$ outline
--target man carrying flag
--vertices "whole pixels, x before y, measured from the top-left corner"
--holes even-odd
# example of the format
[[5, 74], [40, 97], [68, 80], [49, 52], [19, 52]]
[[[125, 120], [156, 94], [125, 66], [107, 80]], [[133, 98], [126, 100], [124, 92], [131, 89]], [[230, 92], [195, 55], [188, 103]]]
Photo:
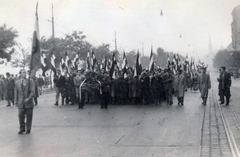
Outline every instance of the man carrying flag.
[[[35, 76], [36, 72], [41, 66], [40, 56], [41, 56], [40, 48], [39, 35], [38, 18], [37, 9], [38, 5], [37, 3], [36, 10], [36, 14], [35, 28], [33, 34], [33, 38], [32, 49], [30, 67], [30, 75], [28, 79], [25, 78], [27, 74], [25, 69], [21, 69], [20, 72], [20, 79], [16, 81], [15, 86], [15, 104], [18, 108], [18, 114], [19, 118], [20, 130], [17, 134], [23, 134], [26, 130], [26, 134], [29, 134], [31, 131], [32, 120], [33, 114], [33, 107], [34, 107], [33, 103], [33, 99], [35, 88], [33, 80], [34, 79], [30, 78]], [[26, 127], [25, 124], [25, 116], [26, 118]]]

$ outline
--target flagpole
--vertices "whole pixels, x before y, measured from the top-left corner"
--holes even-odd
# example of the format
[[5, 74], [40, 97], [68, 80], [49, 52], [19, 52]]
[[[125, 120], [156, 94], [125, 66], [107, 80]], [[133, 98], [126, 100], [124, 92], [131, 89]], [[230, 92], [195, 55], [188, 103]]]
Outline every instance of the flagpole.
[[[54, 41], [55, 36], [54, 29], [54, 20], [53, 7], [53, 3], [52, 6], [52, 22], [51, 20], [52, 24], [52, 38], [53, 38], [52, 42], [53, 46], [52, 52], [54, 55], [53, 49], [54, 51], [55, 46]], [[52, 91], [52, 69], [50, 72], [50, 88]]]

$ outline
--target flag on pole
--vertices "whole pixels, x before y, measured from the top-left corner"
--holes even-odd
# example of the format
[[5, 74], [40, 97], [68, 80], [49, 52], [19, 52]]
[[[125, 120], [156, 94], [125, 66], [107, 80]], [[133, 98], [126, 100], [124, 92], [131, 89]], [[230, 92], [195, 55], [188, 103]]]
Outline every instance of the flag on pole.
[[[43, 53], [42, 52], [41, 59], [41, 63], [42, 75], [45, 76], [45, 72], [50, 68], [46, 65], [46, 55]], [[34, 75], [33, 74], [33, 76], [34, 76]]]
[[52, 54], [51, 59], [50, 63], [51, 61], [51, 69], [54, 73], [55, 76], [56, 74], [56, 69], [55, 60], [56, 58], [54, 54]]
[[142, 70], [141, 62], [140, 59], [139, 52], [137, 53], [136, 64], [134, 72], [134, 76], [139, 76], [141, 74]]
[[153, 51], [151, 46], [150, 62], [149, 63], [149, 72], [152, 72], [154, 69], [153, 54]]
[[32, 49], [31, 55], [30, 68], [30, 76], [35, 76], [36, 72], [41, 66], [41, 59], [40, 42], [39, 28], [38, 19], [38, 12], [37, 14], [38, 6], [38, 2], [36, 6], [35, 21], [35, 26], [33, 34]]
[[116, 60], [115, 53], [113, 53], [112, 58], [111, 67], [109, 73], [110, 78], [115, 78], [115, 66], [117, 66], [117, 61]]
[[123, 60], [122, 67], [123, 77], [126, 78], [127, 78], [127, 59], [124, 51], [123, 54]]

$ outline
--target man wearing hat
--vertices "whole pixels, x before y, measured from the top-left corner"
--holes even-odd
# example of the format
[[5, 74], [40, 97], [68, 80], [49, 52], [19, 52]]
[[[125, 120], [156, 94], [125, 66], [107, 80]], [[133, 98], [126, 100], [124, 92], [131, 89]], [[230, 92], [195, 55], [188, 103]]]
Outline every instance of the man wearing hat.
[[224, 97], [226, 97], [226, 105], [229, 105], [229, 100], [231, 95], [230, 92], [231, 81], [231, 77], [230, 73], [226, 72], [226, 67], [222, 66], [224, 67], [221, 67], [221, 71], [219, 79], [218, 78], [219, 84], [219, 92], [221, 104], [224, 104], [225, 102]]

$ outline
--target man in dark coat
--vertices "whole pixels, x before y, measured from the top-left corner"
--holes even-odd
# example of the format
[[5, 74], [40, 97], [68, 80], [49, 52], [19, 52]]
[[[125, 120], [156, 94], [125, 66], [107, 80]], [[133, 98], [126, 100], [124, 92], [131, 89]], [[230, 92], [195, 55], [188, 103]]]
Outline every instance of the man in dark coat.
[[108, 107], [108, 100], [110, 88], [110, 81], [108, 77], [106, 76], [108, 75], [104, 75], [104, 76], [101, 81], [100, 91], [101, 101], [101, 109], [105, 108], [106, 110]]
[[[33, 99], [35, 88], [33, 80], [31, 78], [27, 79], [26, 78], [26, 71], [25, 69], [21, 69], [20, 72], [20, 79], [16, 81], [15, 89], [14, 91], [15, 95], [14, 100], [15, 98], [15, 104], [18, 108], [18, 113], [20, 126], [20, 130], [17, 134], [21, 134], [26, 131], [26, 134], [29, 134], [31, 131], [32, 122], [33, 110], [34, 105], [33, 103]], [[26, 128], [25, 125], [25, 116], [26, 118]]]
[[206, 67], [202, 67], [201, 70], [202, 70], [198, 80], [199, 88], [201, 95], [202, 101], [203, 99], [202, 105], [206, 106], [208, 96], [208, 92], [211, 87], [210, 75], [207, 73], [206, 72]]
[[64, 77], [63, 75], [62, 77], [61, 72], [58, 68], [57, 71], [57, 73], [54, 77], [54, 78], [53, 82], [55, 83], [55, 87], [56, 95], [55, 103], [54, 105], [58, 106], [58, 102], [60, 93], [62, 92], [62, 88], [65, 87], [66, 83], [65, 75]]
[[231, 77], [230, 73], [226, 72], [226, 67], [221, 67], [221, 73], [219, 79], [218, 78], [219, 84], [219, 91], [220, 89], [219, 95], [220, 93], [220, 98], [221, 104], [224, 104], [224, 97], [226, 97], [226, 105], [229, 105], [229, 100], [231, 96], [230, 92], [231, 82]]
[[167, 105], [172, 105], [173, 103], [173, 97], [172, 99], [173, 93], [173, 85], [174, 75], [171, 70], [166, 68], [165, 70], [164, 68], [163, 81], [163, 85], [166, 97], [167, 103]]
[[11, 101], [14, 106], [14, 89], [15, 83], [13, 79], [11, 78], [10, 73], [7, 72], [6, 75], [7, 77], [5, 81], [5, 87], [6, 91], [4, 92], [6, 92], [5, 97], [7, 101], [8, 102], [7, 107], [11, 106]]

